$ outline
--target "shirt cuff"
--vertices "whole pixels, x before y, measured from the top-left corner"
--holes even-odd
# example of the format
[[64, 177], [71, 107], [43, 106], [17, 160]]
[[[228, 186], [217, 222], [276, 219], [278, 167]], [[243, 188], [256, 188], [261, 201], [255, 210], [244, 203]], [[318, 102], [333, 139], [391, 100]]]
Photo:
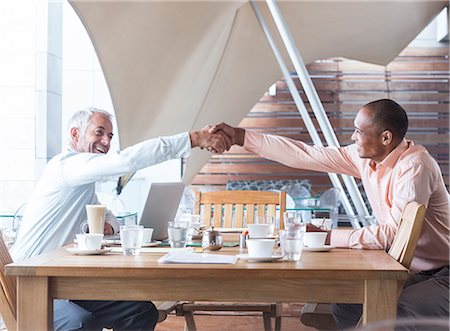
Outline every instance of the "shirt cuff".
[[106, 220], [106, 223], [110, 224], [113, 230], [113, 235], [119, 233], [120, 227], [120, 223], [115, 219], [109, 219], [111, 220]]
[[185, 158], [190, 156], [192, 147], [191, 144], [189, 132], [182, 132], [184, 133], [177, 134], [171, 137], [171, 141], [174, 147], [174, 150], [179, 151], [179, 157], [185, 157]]

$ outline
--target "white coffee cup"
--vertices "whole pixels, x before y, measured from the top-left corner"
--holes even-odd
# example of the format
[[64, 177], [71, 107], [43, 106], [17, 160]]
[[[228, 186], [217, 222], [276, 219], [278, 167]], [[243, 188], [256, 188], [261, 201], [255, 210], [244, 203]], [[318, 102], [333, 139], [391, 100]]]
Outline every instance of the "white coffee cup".
[[152, 240], [153, 228], [144, 228], [143, 231], [143, 243], [146, 244], [150, 243]]
[[248, 224], [249, 238], [263, 238], [272, 237], [274, 232], [274, 224]]
[[273, 248], [275, 243], [275, 239], [247, 239], [246, 243], [248, 248], [248, 256], [251, 257], [260, 258], [264, 258], [271, 257], [272, 255]]
[[87, 233], [89, 234], [76, 234], [78, 247], [81, 250], [100, 250], [102, 241], [104, 235], [102, 234], [93, 234]]
[[87, 233], [86, 224], [88, 228], [89, 233], [94, 234], [103, 234], [104, 232], [105, 219], [106, 207], [105, 205], [86, 205], [87, 221], [81, 224], [81, 230], [83, 233]]
[[304, 235], [304, 245], [311, 248], [323, 247], [325, 244], [326, 238], [327, 236], [327, 232], [306, 232]]

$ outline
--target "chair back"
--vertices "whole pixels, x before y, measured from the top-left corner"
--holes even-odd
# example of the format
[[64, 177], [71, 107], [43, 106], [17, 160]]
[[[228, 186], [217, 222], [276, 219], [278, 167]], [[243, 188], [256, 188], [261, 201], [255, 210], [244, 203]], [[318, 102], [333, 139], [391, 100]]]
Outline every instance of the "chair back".
[[409, 268], [413, 257], [416, 246], [422, 230], [426, 209], [424, 205], [413, 201], [408, 203], [403, 210], [397, 233], [391, 246], [388, 253], [395, 259], [405, 267]]
[[4, 243], [2, 234], [0, 231], [0, 282], [1, 286], [0, 297], [0, 312], [8, 330], [13, 331], [17, 329], [16, 322], [16, 277], [6, 276], [5, 273], [5, 266], [8, 264], [13, 262], [6, 245]]
[[[217, 227], [232, 228], [230, 227], [241, 228], [253, 223], [255, 216], [276, 216], [277, 205], [279, 207], [280, 223], [280, 227], [283, 227], [283, 214], [286, 209], [286, 192], [283, 191], [279, 192], [267, 191], [232, 190], [228, 191], [208, 192], [196, 192], [195, 213], [203, 215], [203, 223], [208, 226], [212, 224]], [[246, 222], [244, 222], [244, 213]]]

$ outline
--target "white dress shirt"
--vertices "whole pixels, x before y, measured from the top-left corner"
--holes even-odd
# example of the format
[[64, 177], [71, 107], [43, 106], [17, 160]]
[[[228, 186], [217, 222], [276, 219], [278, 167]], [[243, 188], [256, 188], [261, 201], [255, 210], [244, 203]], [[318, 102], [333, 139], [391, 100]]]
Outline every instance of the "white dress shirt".
[[[81, 153], [69, 149], [53, 157], [48, 163], [26, 207], [16, 241], [10, 251], [14, 261], [18, 261], [59, 248], [73, 241], [76, 233], [80, 232], [80, 224], [86, 220], [85, 204], [98, 204], [97, 197], [95, 193], [95, 183], [113, 178], [169, 160], [189, 156], [191, 148], [189, 134], [185, 132], [174, 136], [151, 139], [137, 144], [119, 152], [111, 152], [107, 154]], [[108, 212], [105, 220], [113, 226], [114, 232], [118, 232], [118, 223], [113, 214]]]

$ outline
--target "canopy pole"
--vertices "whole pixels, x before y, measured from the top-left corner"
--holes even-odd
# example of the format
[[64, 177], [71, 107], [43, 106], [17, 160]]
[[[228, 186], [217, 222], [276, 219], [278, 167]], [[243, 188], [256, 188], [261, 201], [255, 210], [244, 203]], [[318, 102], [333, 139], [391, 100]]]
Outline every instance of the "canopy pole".
[[[296, 70], [305, 92], [324, 135], [326, 141], [329, 146], [334, 146], [339, 147], [339, 143], [326, 114], [319, 97], [305, 66], [301, 56], [295, 44], [276, 1], [277, 0], [266, 0], [268, 6], [282, 39]], [[346, 175], [341, 175], [346, 186], [353, 203], [359, 215], [365, 216], [370, 214], [353, 177]]]
[[[265, 20], [259, 9], [259, 8], [255, 0], [251, 0], [251, 5], [271, 47], [284, 77], [290, 92], [301, 116], [310, 135], [314, 144], [318, 146], [323, 146], [322, 142], [303, 102], [281, 54], [276, 44]], [[346, 195], [342, 193], [341, 197], [341, 201], [345, 210], [348, 215], [355, 215], [354, 211]], [[334, 187], [338, 188], [343, 192], [345, 192], [339, 179], [335, 173], [328, 173], [331, 181]], [[360, 228], [360, 224], [352, 218], [351, 223], [354, 228]]]

